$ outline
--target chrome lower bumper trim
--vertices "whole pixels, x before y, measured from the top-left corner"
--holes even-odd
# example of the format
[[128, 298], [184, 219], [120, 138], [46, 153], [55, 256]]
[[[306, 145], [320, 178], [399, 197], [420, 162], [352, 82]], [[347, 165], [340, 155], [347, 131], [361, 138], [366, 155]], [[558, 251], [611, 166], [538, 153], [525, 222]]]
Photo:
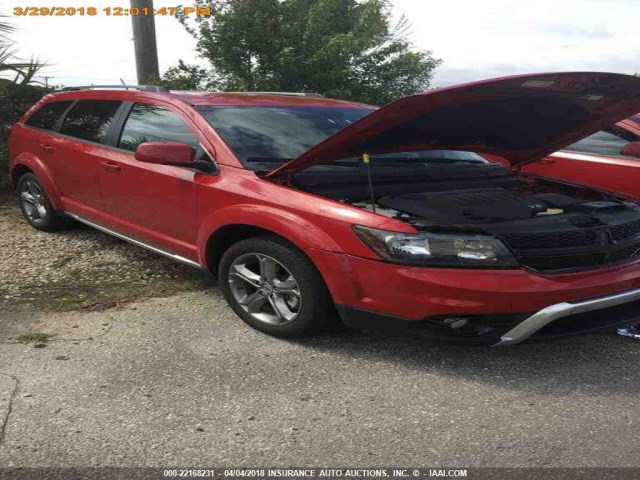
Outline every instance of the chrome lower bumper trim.
[[184, 257], [163, 250], [127, 236], [112, 230], [73, 214], [68, 212], [64, 212], [65, 215], [79, 222], [128, 242], [147, 249], [181, 263], [198, 268], [203, 268], [200, 264]]
[[558, 319], [572, 315], [597, 310], [630, 302], [640, 300], [640, 289], [634, 289], [588, 300], [571, 302], [564, 302], [552, 305], [541, 310], [526, 319], [502, 336], [500, 341], [493, 346], [498, 346], [516, 344], [521, 342], [548, 324]]

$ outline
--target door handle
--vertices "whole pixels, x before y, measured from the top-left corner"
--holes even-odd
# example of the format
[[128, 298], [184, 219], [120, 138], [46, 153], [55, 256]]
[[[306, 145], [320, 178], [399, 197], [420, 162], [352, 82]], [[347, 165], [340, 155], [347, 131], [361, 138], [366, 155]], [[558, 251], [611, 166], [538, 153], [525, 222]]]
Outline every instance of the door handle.
[[53, 153], [54, 151], [54, 147], [48, 144], [39, 144], [40, 148], [44, 151], [48, 153]]
[[107, 171], [112, 172], [117, 172], [121, 171], [122, 167], [119, 165], [111, 162], [105, 161], [106, 162], [101, 162], [101, 164]]
[[546, 159], [541, 159], [540, 162], [542, 164], [554, 164], [555, 162], [555, 160], [554, 159], [544, 158]]

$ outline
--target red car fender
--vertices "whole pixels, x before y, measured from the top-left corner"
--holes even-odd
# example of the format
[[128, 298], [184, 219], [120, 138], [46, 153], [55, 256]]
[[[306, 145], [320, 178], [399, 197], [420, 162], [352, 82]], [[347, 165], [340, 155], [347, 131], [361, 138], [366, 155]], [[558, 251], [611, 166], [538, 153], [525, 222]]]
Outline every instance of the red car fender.
[[16, 157], [11, 164], [10, 176], [13, 177], [13, 173], [20, 165], [29, 168], [38, 178], [43, 186], [48, 197], [53, 207], [57, 210], [62, 210], [63, 208], [61, 201], [61, 194], [52, 179], [51, 172], [44, 162], [43, 162], [36, 156], [31, 153], [23, 153]]
[[206, 249], [209, 238], [222, 228], [231, 225], [248, 225], [268, 230], [288, 240], [302, 250], [311, 249], [334, 251], [341, 252], [340, 246], [325, 232], [312, 223], [291, 212], [281, 209], [264, 205], [246, 204], [236, 204], [214, 212], [202, 221], [197, 237], [198, 253], [199, 259], [202, 265], [206, 265]]
[[281, 209], [263, 205], [238, 204], [221, 209], [213, 213], [204, 220], [198, 234], [198, 255], [200, 264], [208, 267], [206, 250], [209, 238], [222, 228], [231, 225], [249, 225], [270, 231], [288, 240], [304, 251], [321, 274], [334, 301], [339, 304], [345, 304], [357, 302], [362, 295], [360, 286], [355, 277], [347, 255], [341, 254], [343, 249], [325, 232], [312, 223], [291, 212]]

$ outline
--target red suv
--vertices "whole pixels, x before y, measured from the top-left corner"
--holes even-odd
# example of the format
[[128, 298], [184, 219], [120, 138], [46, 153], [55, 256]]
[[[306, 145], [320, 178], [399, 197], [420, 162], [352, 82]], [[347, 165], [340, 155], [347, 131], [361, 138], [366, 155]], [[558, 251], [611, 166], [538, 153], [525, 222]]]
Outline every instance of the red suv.
[[571, 182], [592, 186], [633, 199], [640, 199], [640, 183], [638, 179], [640, 175], [640, 117], [633, 117], [601, 130], [585, 138], [525, 167], [523, 172], [565, 180]]
[[[406, 97], [382, 108], [302, 94], [170, 92], [152, 88], [129, 90], [82, 89], [48, 95], [12, 127], [9, 141], [11, 178], [18, 191], [21, 210], [31, 226], [46, 231], [58, 229], [73, 219], [215, 274], [230, 306], [245, 322], [266, 333], [286, 338], [319, 330], [335, 306], [347, 326], [412, 332], [434, 338], [498, 345], [564, 336], [637, 321], [640, 316], [640, 208], [602, 191], [517, 173], [521, 167], [640, 111], [640, 78], [606, 73], [563, 73], [520, 76], [485, 81]], [[508, 158], [513, 169], [486, 160], [480, 153]]]

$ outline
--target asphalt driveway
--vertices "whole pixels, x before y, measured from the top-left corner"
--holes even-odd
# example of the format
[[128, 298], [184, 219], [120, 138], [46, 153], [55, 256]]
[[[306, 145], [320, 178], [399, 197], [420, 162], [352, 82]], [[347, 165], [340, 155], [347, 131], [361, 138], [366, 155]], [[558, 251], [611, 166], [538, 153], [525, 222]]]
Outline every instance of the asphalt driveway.
[[[91, 465], [172, 466], [392, 466], [640, 466], [637, 446], [640, 435], [640, 344], [610, 333], [551, 343], [496, 349], [434, 345], [420, 339], [395, 338], [352, 332], [334, 332], [304, 341], [282, 341], [251, 330], [234, 316], [215, 287], [206, 291], [145, 300], [101, 312], [38, 313], [28, 309], [0, 311], [0, 433], [0, 466], [87, 466]], [[26, 331], [54, 334], [44, 349], [14, 342], [15, 336]]]

